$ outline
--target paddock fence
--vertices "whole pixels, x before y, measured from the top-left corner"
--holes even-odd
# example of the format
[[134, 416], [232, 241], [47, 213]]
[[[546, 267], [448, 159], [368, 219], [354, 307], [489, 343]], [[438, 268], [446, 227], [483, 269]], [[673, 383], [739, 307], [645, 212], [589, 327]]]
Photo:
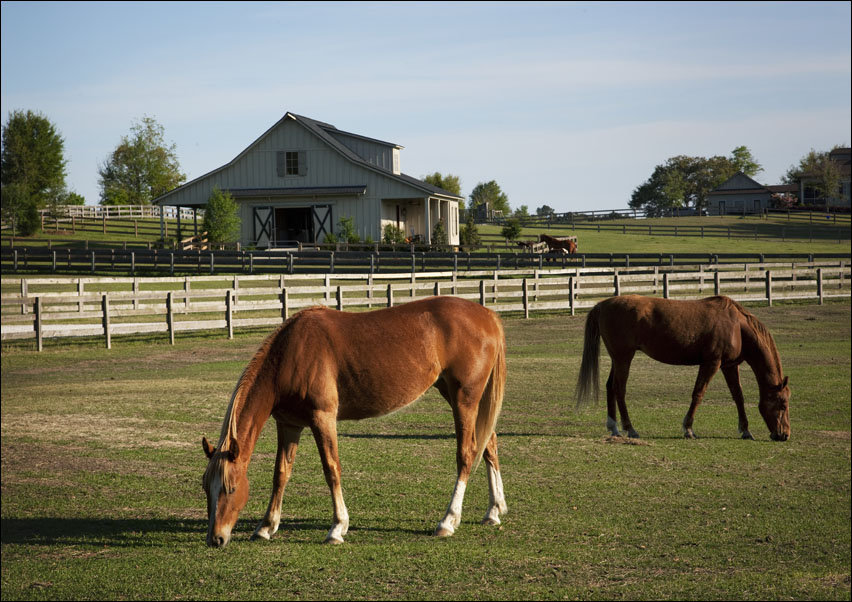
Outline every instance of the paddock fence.
[[721, 293], [739, 301], [770, 303], [786, 300], [823, 303], [826, 298], [850, 296], [850, 263], [840, 263], [709, 265], [606, 268], [532, 269], [412, 272], [407, 274], [325, 274], [317, 276], [287, 274], [142, 278], [138, 277], [104, 278], [2, 278], [0, 340], [35, 339], [37, 349], [42, 351], [44, 339], [68, 337], [101, 337], [110, 349], [112, 336], [163, 333], [173, 344], [177, 333], [219, 329], [231, 339], [235, 329], [276, 326], [303, 307], [322, 305], [352, 312], [387, 307], [434, 295], [450, 295], [472, 300], [499, 312], [517, 312], [528, 318], [532, 312], [566, 311], [572, 315], [578, 310], [587, 309], [606, 297], [634, 293], [676, 299], [693, 299]]
[[274, 250], [266, 251], [224, 250], [169, 250], [145, 248], [101, 248], [1, 247], [0, 262], [4, 276], [13, 273], [29, 274], [104, 275], [189, 275], [297, 273], [312, 274], [359, 272], [375, 273], [425, 271], [461, 271], [522, 269], [659, 266], [685, 266], [705, 263], [714, 264], [783, 262], [846, 261], [852, 257], [849, 253], [611, 253], [547, 254], [516, 251], [511, 253], [441, 252], [418, 250], [386, 250], [379, 245], [363, 246], [340, 244], [332, 250]]

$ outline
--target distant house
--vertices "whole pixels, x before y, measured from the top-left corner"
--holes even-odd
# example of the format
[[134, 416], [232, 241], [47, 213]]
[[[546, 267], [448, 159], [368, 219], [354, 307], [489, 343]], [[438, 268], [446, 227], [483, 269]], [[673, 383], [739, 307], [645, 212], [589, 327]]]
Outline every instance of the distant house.
[[708, 195], [707, 211], [709, 215], [723, 215], [733, 213], [760, 213], [771, 206], [770, 202], [773, 194], [785, 193], [794, 194], [798, 193], [798, 186], [794, 184], [790, 185], [763, 185], [741, 172], [739, 172], [711, 191]]
[[392, 225], [402, 230], [405, 236], [429, 242], [436, 224], [442, 220], [449, 244], [459, 244], [459, 204], [463, 198], [402, 173], [399, 165], [402, 146], [339, 130], [332, 125], [289, 112], [230, 162], [155, 199], [153, 204], [203, 209], [215, 187], [232, 194], [240, 208], [242, 245], [260, 248], [272, 248], [290, 245], [295, 241], [324, 243], [328, 234], [337, 233], [340, 217], [352, 218], [357, 232], [362, 240], [368, 237], [377, 242], [381, 241], [385, 226]]
[[834, 162], [840, 174], [840, 184], [836, 195], [825, 199], [812, 184], [816, 181], [816, 177], [806, 174], [798, 183], [797, 191], [802, 204], [813, 205], [843, 207], [850, 207], [850, 183], [852, 179], [852, 148], [843, 147], [832, 150], [829, 154], [829, 160]]

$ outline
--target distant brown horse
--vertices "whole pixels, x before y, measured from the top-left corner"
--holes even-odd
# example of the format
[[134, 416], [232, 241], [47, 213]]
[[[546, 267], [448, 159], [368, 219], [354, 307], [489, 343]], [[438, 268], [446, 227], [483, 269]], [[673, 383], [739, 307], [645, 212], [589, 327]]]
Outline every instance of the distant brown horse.
[[247, 468], [262, 427], [271, 415], [277, 422], [278, 445], [271, 497], [267, 511], [251, 538], [269, 539], [278, 529], [283, 492], [292, 470], [301, 431], [310, 427], [317, 445], [333, 503], [333, 523], [325, 542], [342, 543], [350, 521], [343, 499], [337, 441], [337, 421], [381, 416], [410, 404], [434, 385], [452, 407], [457, 441], [457, 482], [447, 511], [434, 533], [439, 536], [451, 536], [460, 523], [463, 498], [468, 478], [479, 459], [484, 457], [488, 473], [490, 505], [483, 522], [498, 525], [506, 507], [498, 459], [495, 426], [501, 408], [505, 381], [505, 339], [500, 319], [494, 312], [470, 301], [449, 297], [433, 297], [390, 308], [364, 313], [347, 313], [325, 308], [309, 308], [295, 315], [265, 340], [244, 371], [234, 391], [222, 427], [219, 442], [215, 449], [204, 437], [202, 444], [209, 461], [203, 479], [208, 511], [207, 545], [221, 548], [227, 544], [238, 515], [248, 500]]
[[636, 351], [641, 350], [653, 359], [667, 364], [700, 366], [689, 409], [683, 421], [683, 433], [686, 438], [695, 438], [692, 427], [695, 413], [714, 374], [721, 368], [737, 408], [739, 419], [739, 431], [743, 439], [754, 439], [749, 431], [739, 376], [739, 363], [747, 362], [755, 374], [759, 389], [759, 410], [770, 431], [772, 440], [785, 441], [790, 436], [788, 379], [783, 376], [781, 362], [772, 336], [763, 324], [745, 309], [728, 297], [719, 296], [698, 300], [680, 301], [629, 295], [608, 298], [597, 304], [588, 315], [585, 328], [584, 348], [577, 388], [578, 403], [598, 396], [599, 342], [602, 337], [612, 360], [612, 367], [607, 383], [607, 426], [613, 436], [619, 436], [615, 415], [617, 402], [623, 428], [630, 437], [638, 437], [629, 418], [625, 401], [625, 394], [630, 365]]
[[577, 243], [572, 240], [564, 240], [541, 233], [539, 238], [540, 242], [545, 242], [548, 246], [550, 252], [556, 252], [561, 251], [570, 254], [575, 254], [577, 250]]

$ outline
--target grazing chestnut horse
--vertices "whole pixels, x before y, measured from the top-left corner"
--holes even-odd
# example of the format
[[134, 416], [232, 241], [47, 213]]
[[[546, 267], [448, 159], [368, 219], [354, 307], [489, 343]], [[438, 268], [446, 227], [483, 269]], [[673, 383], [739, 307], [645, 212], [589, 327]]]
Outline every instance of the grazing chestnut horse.
[[550, 252], [555, 252], [560, 250], [564, 253], [575, 254], [577, 250], [577, 243], [572, 240], [562, 240], [542, 233], [539, 238], [540, 242], [545, 242], [548, 246]]
[[770, 431], [772, 440], [785, 441], [790, 436], [788, 379], [784, 377], [778, 352], [771, 334], [761, 322], [740, 305], [728, 297], [719, 296], [698, 300], [670, 300], [632, 295], [609, 298], [597, 304], [588, 315], [585, 328], [584, 348], [577, 388], [578, 403], [598, 396], [599, 342], [602, 337], [612, 360], [611, 372], [607, 381], [607, 427], [613, 436], [619, 436], [615, 415], [616, 402], [620, 413], [622, 425], [630, 437], [638, 437], [629, 418], [625, 401], [625, 394], [630, 365], [636, 351], [640, 350], [655, 360], [671, 365], [699, 365], [699, 371], [692, 395], [692, 402], [683, 421], [683, 433], [686, 438], [696, 438], [692, 428], [695, 413], [714, 374], [721, 368], [737, 408], [739, 419], [739, 431], [743, 439], [754, 439], [749, 431], [739, 373], [739, 365], [744, 361], [750, 365], [756, 377], [759, 388], [759, 410]]
[[341, 471], [337, 443], [337, 421], [381, 416], [410, 404], [434, 385], [452, 407], [457, 441], [457, 479], [447, 512], [438, 525], [434, 535], [451, 536], [460, 522], [463, 497], [470, 472], [484, 456], [487, 468], [491, 502], [483, 523], [500, 524], [499, 515], [507, 511], [498, 459], [495, 426], [501, 408], [505, 382], [505, 339], [500, 318], [492, 311], [469, 301], [451, 297], [433, 297], [390, 308], [364, 313], [346, 313], [322, 307], [308, 308], [293, 316], [265, 340], [244, 371], [232, 395], [216, 448], [204, 438], [202, 444], [209, 461], [203, 479], [209, 518], [207, 545], [223, 548], [228, 542], [237, 519], [248, 498], [247, 468], [262, 427], [271, 415], [277, 422], [278, 445], [271, 497], [267, 511], [251, 538], [269, 539], [278, 529], [284, 488], [290, 476], [301, 432], [310, 427], [316, 442], [333, 502], [333, 523], [325, 542], [342, 543], [350, 522], [341, 489]]

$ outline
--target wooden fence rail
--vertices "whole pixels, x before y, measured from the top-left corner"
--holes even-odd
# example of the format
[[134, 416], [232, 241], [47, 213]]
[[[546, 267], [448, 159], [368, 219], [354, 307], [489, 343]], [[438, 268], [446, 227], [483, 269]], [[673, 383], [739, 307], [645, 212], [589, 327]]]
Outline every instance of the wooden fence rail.
[[561, 253], [543, 254], [523, 252], [505, 253], [464, 253], [369, 251], [200, 251], [177, 251], [154, 249], [11, 248], [3, 247], [0, 252], [3, 273], [100, 274], [114, 272], [151, 275], [170, 274], [287, 273], [384, 272], [444, 270], [563, 268], [573, 267], [659, 265], [691, 265], [701, 263], [763, 263], [767, 261], [809, 261], [833, 260], [849, 262], [850, 253], [790, 254], [748, 253], [635, 253], [629, 254], [607, 253], [582, 253], [571, 256]]
[[697, 298], [721, 293], [740, 301], [772, 302], [792, 299], [822, 302], [825, 298], [850, 296], [850, 267], [791, 267], [765, 265], [756, 269], [720, 269], [714, 266], [701, 266], [691, 271], [641, 268], [522, 271], [440, 272], [370, 275], [324, 275], [318, 278], [285, 275], [223, 278], [219, 277], [132, 279], [124, 278], [90, 279], [3, 279], [1, 340], [36, 339], [37, 350], [42, 350], [44, 338], [88, 336], [103, 337], [108, 349], [115, 335], [163, 332], [173, 344], [177, 332], [224, 329], [232, 338], [234, 329], [276, 325], [300, 308], [321, 305], [356, 311], [404, 303], [425, 296], [445, 294], [473, 300], [500, 312], [519, 312], [528, 317], [532, 311], [569, 311], [589, 308], [602, 299], [614, 295], [635, 293], [681, 299]]

